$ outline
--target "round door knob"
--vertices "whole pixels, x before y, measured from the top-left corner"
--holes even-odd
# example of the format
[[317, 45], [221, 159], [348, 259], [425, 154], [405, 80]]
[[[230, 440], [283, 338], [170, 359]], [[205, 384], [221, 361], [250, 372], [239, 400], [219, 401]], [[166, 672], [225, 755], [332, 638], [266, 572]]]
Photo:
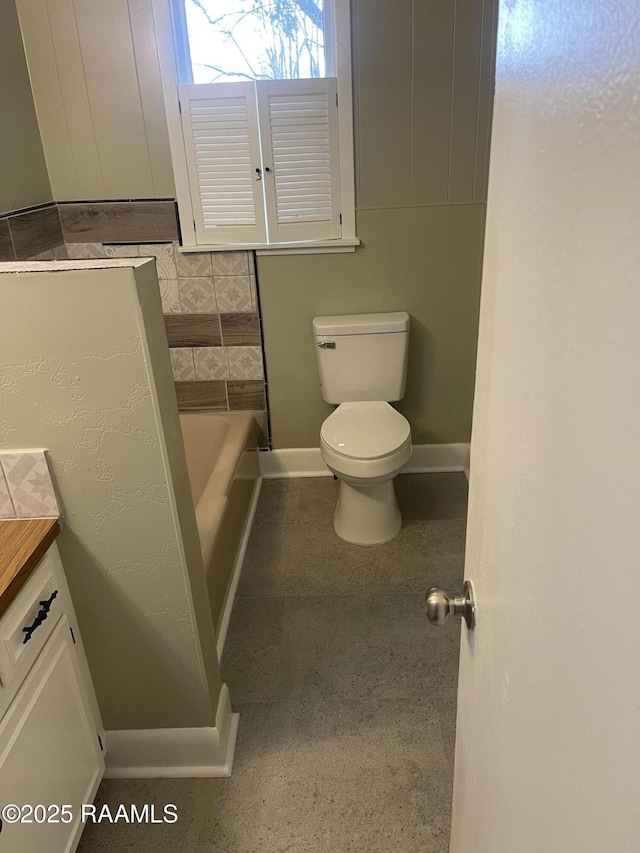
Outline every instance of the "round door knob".
[[468, 629], [472, 630], [475, 626], [475, 602], [471, 581], [465, 581], [462, 595], [449, 596], [439, 587], [431, 587], [427, 593], [424, 606], [428, 620], [436, 626], [443, 626], [450, 615], [459, 615], [464, 618]]

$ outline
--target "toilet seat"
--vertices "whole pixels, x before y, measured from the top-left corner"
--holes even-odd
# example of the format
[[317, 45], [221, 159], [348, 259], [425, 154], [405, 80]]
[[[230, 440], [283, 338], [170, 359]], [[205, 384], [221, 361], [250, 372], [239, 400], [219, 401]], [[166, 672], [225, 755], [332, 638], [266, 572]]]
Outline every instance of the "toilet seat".
[[321, 429], [321, 444], [333, 454], [347, 459], [367, 461], [380, 460], [395, 454], [411, 442], [410, 426], [407, 419], [385, 401], [343, 402], [323, 423]]

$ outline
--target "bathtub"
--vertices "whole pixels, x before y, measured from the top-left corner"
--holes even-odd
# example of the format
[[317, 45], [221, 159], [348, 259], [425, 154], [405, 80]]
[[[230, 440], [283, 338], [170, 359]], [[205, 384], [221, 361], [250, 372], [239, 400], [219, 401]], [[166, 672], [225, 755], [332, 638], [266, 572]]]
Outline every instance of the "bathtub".
[[180, 418], [188, 470], [203, 558], [211, 609], [216, 632], [218, 658], [221, 657], [245, 548], [260, 485], [257, 445], [257, 426], [253, 415], [248, 412], [226, 413], [197, 413], [181, 414]]

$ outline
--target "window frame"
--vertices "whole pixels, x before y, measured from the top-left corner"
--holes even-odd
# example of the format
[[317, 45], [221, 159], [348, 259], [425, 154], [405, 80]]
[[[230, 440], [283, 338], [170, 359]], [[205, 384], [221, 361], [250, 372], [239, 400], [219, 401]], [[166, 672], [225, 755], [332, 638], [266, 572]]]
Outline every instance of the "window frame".
[[342, 236], [334, 240], [282, 243], [197, 244], [185, 142], [183, 136], [178, 87], [192, 77], [184, 0], [153, 0], [153, 11], [157, 42], [162, 88], [167, 121], [182, 239], [179, 252], [208, 252], [242, 250], [256, 250], [258, 255], [324, 253], [354, 251], [359, 242], [356, 233], [355, 206], [354, 153], [350, 0], [325, 0], [325, 49], [326, 75], [337, 77], [338, 105], [338, 130], [341, 214], [342, 218]]

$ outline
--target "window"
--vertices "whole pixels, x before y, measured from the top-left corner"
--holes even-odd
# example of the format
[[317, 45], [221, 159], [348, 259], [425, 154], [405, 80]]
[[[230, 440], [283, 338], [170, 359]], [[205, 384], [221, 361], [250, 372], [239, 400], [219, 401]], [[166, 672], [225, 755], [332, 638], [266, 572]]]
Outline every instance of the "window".
[[226, 249], [239, 246], [268, 250], [353, 250], [356, 244], [355, 233], [349, 17], [349, 0], [153, 0], [159, 40], [163, 83], [184, 248]]

